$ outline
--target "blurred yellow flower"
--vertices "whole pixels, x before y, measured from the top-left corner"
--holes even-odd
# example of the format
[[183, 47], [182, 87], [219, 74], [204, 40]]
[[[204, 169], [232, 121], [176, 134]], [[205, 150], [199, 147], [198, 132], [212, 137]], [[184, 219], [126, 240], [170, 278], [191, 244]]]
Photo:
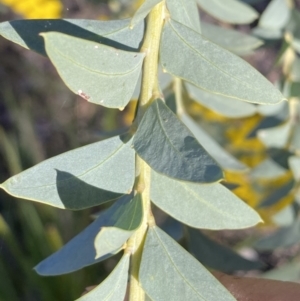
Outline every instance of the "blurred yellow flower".
[[62, 8], [63, 8], [62, 3], [58, 0], [0, 0], [1, 3], [9, 7], [16, 13], [24, 16], [25, 18], [30, 19], [56, 18], [61, 18]]
[[261, 162], [266, 158], [266, 149], [262, 142], [256, 136], [252, 137], [247, 137], [262, 119], [260, 115], [256, 114], [256, 115], [249, 117], [240, 119], [232, 120], [227, 123], [226, 137], [230, 142], [229, 148], [231, 153], [248, 166], [253, 167], [257, 165]]
[[225, 179], [230, 183], [239, 185], [232, 191], [250, 206], [258, 211], [265, 223], [264, 225], [269, 225], [273, 223], [272, 219], [273, 215], [274, 215], [287, 206], [289, 206], [294, 200], [294, 190], [292, 190], [286, 195], [280, 199], [274, 204], [264, 208], [259, 208], [260, 203], [267, 197], [271, 195], [275, 190], [280, 188], [288, 184], [292, 179], [292, 174], [289, 170], [281, 176], [271, 179], [261, 179], [251, 180], [247, 173], [241, 173], [229, 171], [225, 171]]
[[132, 100], [125, 109], [125, 110], [123, 114], [123, 121], [125, 126], [129, 126], [131, 125], [133, 121], [136, 108], [137, 102], [137, 100]]

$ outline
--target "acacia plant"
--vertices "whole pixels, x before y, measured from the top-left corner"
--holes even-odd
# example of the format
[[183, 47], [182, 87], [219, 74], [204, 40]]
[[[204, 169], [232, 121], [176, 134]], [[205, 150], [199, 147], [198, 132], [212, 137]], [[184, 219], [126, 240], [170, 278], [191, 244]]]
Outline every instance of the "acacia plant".
[[[112, 205], [98, 216], [96, 220], [61, 249], [40, 263], [35, 269], [40, 275], [57, 275], [71, 272], [103, 260], [119, 252], [124, 252], [121, 260], [106, 280], [79, 300], [104, 300], [123, 301], [128, 287], [129, 301], [196, 300], [234, 300], [233, 296], [212, 276], [208, 270], [173, 239], [157, 226], [151, 210], [151, 202], [177, 220], [193, 228], [217, 230], [246, 228], [261, 222], [260, 216], [220, 183], [223, 178], [222, 165], [237, 165], [235, 161], [221, 153], [186, 112], [183, 100], [186, 94], [193, 93], [209, 106], [218, 103], [225, 108], [236, 106], [242, 110], [252, 108], [246, 103], [274, 104], [283, 100], [281, 93], [257, 71], [232, 52], [245, 53], [261, 44], [256, 38], [248, 38], [242, 48], [225, 50], [236, 45], [223, 38], [224, 33], [221, 29], [200, 22], [196, 0], [146, 0], [131, 19], [114, 21], [82, 20], [25, 20], [0, 23], [0, 32], [5, 38], [48, 57], [52, 62], [67, 86], [86, 101], [110, 108], [124, 110], [138, 86], [139, 94], [135, 117], [129, 132], [70, 151], [45, 161], [5, 181], [0, 187], [13, 196], [65, 209], [78, 210], [114, 201]], [[257, 14], [251, 7], [236, 0], [220, 0], [208, 1], [197, 0], [203, 9], [217, 17], [226, 17], [228, 22], [238, 24], [249, 23], [257, 18]], [[201, 27], [205, 33], [205, 38], [201, 33]]]

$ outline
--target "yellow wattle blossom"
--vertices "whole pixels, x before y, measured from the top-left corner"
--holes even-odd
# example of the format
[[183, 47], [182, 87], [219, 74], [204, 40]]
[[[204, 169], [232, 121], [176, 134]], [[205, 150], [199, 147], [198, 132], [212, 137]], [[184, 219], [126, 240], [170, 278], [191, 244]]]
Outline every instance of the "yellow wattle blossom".
[[62, 12], [63, 6], [60, 0], [0, 0], [1, 3], [11, 8], [14, 12], [23, 16], [28, 19], [60, 18]]
[[262, 142], [256, 136], [252, 137], [247, 137], [263, 118], [263, 117], [258, 114], [249, 117], [241, 118], [229, 118], [221, 115], [195, 102], [189, 102], [187, 108], [189, 114], [197, 120], [201, 120], [203, 122], [214, 125], [219, 124], [219, 128], [220, 128], [227, 141], [225, 144], [225, 148], [242, 162], [250, 167], [254, 167], [266, 158], [266, 149]]
[[293, 203], [295, 199], [295, 196], [293, 191], [292, 191], [289, 193], [277, 203], [267, 208], [259, 209], [257, 210], [263, 220], [264, 220], [265, 224], [266, 225], [270, 225], [274, 224], [273, 217], [275, 215], [285, 208]]
[[189, 101], [186, 108], [188, 112], [193, 118], [198, 119], [200, 118], [208, 122], [215, 122], [224, 123], [228, 121], [230, 119], [207, 108], [194, 101]]
[[260, 140], [256, 136], [252, 137], [247, 137], [251, 132], [259, 123], [262, 119], [261, 115], [256, 114], [256, 115], [249, 117], [235, 120], [231, 120], [227, 125], [227, 129], [225, 134], [227, 139], [230, 141], [230, 152], [249, 167], [253, 167], [257, 165], [263, 161], [266, 157], [266, 148]]
[[250, 179], [247, 173], [241, 173], [229, 171], [225, 171], [225, 179], [230, 183], [240, 185], [232, 191], [236, 195], [251, 207], [257, 210], [264, 222], [263, 226], [267, 226], [273, 224], [273, 220], [272, 217], [280, 211], [291, 204], [292, 204], [295, 198], [295, 191], [291, 190], [289, 193], [279, 200], [274, 204], [264, 208], [259, 208], [260, 204], [277, 189], [279, 189], [287, 184], [291, 181], [293, 177], [291, 171], [287, 171], [286, 173], [281, 176], [271, 179], [262, 179], [250, 180]]
[[226, 182], [239, 185], [232, 192], [235, 194], [246, 203], [251, 207], [254, 208], [261, 202], [263, 196], [257, 191], [254, 189], [252, 183], [249, 178], [247, 173], [243, 173], [231, 171], [225, 171], [225, 178]]
[[[216, 113], [202, 106], [195, 102], [190, 102], [187, 107], [189, 113], [197, 120], [213, 125], [218, 124], [226, 140], [225, 145], [226, 149], [238, 159], [251, 168], [255, 167], [268, 157], [266, 148], [260, 140], [254, 135], [249, 137], [250, 134], [262, 120], [262, 116], [258, 114], [248, 117], [235, 119], [226, 117]], [[292, 179], [292, 173], [289, 171], [278, 177], [270, 179], [251, 179], [248, 172], [241, 173], [233, 171], [225, 170], [225, 180], [229, 183], [236, 184], [239, 186], [233, 190], [235, 194], [250, 206], [258, 211], [264, 221], [263, 226], [273, 224], [272, 216], [281, 210], [292, 203], [294, 199], [294, 191], [291, 191], [274, 204], [264, 208], [259, 208], [259, 205], [276, 190], [288, 184]]]

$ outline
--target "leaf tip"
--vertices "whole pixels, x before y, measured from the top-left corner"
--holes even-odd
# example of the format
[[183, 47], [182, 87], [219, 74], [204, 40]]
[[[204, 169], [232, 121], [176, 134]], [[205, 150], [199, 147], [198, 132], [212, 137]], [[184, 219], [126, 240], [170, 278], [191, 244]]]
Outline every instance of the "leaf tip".
[[288, 98], [284, 97], [277, 103], [279, 103], [284, 101], [288, 102]]
[[34, 270], [37, 274], [41, 276], [45, 276], [45, 275], [42, 271], [42, 265], [41, 267], [42, 263], [41, 261], [40, 263], [39, 263], [31, 269]]
[[0, 184], [0, 189], [1, 189], [8, 193], [8, 191], [5, 186], [6, 181]]
[[253, 209], [254, 212], [252, 221], [250, 222], [248, 227], [250, 228], [255, 226], [259, 224], [263, 224], [265, 223], [263, 219], [261, 217], [258, 212]]

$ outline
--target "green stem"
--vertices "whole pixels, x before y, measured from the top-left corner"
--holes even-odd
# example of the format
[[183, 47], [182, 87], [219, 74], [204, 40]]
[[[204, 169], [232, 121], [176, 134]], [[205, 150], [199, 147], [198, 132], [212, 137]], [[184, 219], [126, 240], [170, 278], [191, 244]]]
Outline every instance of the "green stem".
[[129, 301], [145, 301], [145, 294], [139, 283], [139, 271], [143, 249], [145, 237], [147, 230], [149, 221], [152, 214], [150, 206], [150, 167], [141, 159], [137, 156], [137, 172], [139, 172], [139, 175], [136, 187], [137, 192], [140, 192], [143, 204], [143, 220], [141, 225], [132, 237], [128, 240], [127, 250], [131, 252], [130, 278]]
[[153, 8], [148, 17], [147, 24], [147, 28], [143, 45], [140, 51], [146, 54], [143, 67], [142, 83], [141, 87], [141, 91], [139, 99], [137, 121], [139, 123], [145, 111], [152, 101], [161, 96], [160, 90], [159, 90], [157, 74], [158, 74], [158, 64], [159, 50], [161, 34], [164, 22], [165, 10], [165, 1], [162, 1]]
[[[153, 8], [148, 17], [144, 42], [141, 51], [146, 54], [143, 67], [142, 83], [138, 106], [137, 116], [134, 124], [139, 124], [147, 108], [151, 103], [152, 101], [161, 96], [158, 84], [158, 80], [157, 76], [158, 72], [158, 66], [160, 39], [164, 22], [165, 6], [165, 1], [162, 1]], [[136, 174], [137, 180], [135, 184], [135, 188], [136, 192], [141, 194], [143, 204], [144, 216], [141, 226], [129, 240], [126, 251], [131, 252], [130, 281], [129, 301], [145, 301], [145, 293], [140, 285], [138, 276], [145, 237], [149, 225], [153, 225], [155, 222], [151, 212], [150, 189], [150, 181], [151, 169], [141, 158], [137, 156], [136, 161]]]
[[182, 81], [181, 79], [176, 77], [175, 79], [174, 77], [174, 85], [173, 83], [175, 93], [176, 107], [176, 112], [179, 117], [183, 115], [185, 112], [184, 105], [183, 107], [182, 90]]

